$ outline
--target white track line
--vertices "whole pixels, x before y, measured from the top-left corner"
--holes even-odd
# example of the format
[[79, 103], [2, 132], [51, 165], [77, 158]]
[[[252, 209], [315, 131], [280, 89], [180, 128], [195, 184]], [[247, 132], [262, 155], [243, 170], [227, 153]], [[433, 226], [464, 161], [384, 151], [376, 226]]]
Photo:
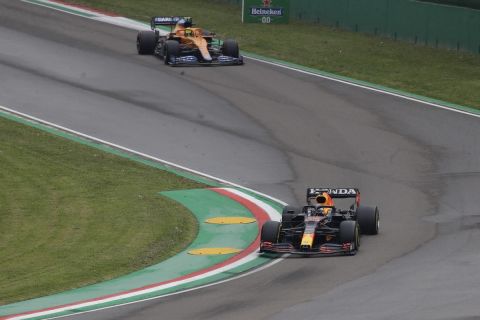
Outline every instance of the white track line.
[[53, 317], [48, 319], [56, 319], [79, 315], [104, 310], [115, 308], [128, 305], [154, 300], [176, 295], [201, 289], [228, 282], [242, 278], [248, 276], [257, 272], [262, 271], [282, 261], [284, 258], [278, 258], [269, 263], [262, 266], [253, 270], [243, 273], [237, 276], [216, 282], [208, 284], [193, 288], [180, 291], [159, 296], [155, 297], [148, 298], [126, 303], [119, 304], [117, 305], [100, 308], [93, 310], [86, 311], [80, 312], [76, 312], [75, 314]]
[[459, 109], [423, 100], [417, 98], [411, 97], [397, 93], [392, 92], [361, 84], [324, 75], [313, 72], [300, 69], [290, 66], [279, 63], [252, 57], [249, 57], [247, 54], [246, 58], [259, 62], [279, 67], [304, 74], [317, 77], [352, 86], [383, 94], [392, 96], [415, 102], [459, 113], [480, 118], [480, 114]]
[[[66, 11], [69, 10], [76, 10], [74, 11], [82, 12], [86, 14], [93, 15], [104, 16], [97, 12], [89, 11], [89, 10], [73, 6], [70, 6], [56, 2], [52, 1], [42, 1], [46, 4], [42, 4], [37, 2], [32, 2], [28, 0], [20, 0], [20, 1], [34, 5], [65, 13], [85, 18], [89, 18], [81, 14], [70, 11]], [[52, 5], [47, 5], [50, 3]], [[64, 8], [66, 9], [61, 9]]]
[[0, 105], [0, 110], [18, 116], [22, 118], [48, 126], [80, 137], [124, 151], [149, 159], [181, 170], [187, 172], [231, 186], [252, 192], [266, 198], [277, 202], [282, 205], [286, 205], [287, 203], [281, 200], [257, 191], [223, 179], [198, 171], [149, 155], [114, 143], [94, 137], [66, 127], [61, 126], [39, 118]]

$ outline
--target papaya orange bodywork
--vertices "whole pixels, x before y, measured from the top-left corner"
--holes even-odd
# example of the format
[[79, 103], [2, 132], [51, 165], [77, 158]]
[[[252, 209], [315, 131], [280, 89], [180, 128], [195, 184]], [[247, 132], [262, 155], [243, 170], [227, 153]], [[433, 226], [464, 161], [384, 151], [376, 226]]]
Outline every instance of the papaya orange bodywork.
[[209, 61], [213, 60], [208, 50], [208, 43], [203, 36], [203, 30], [200, 28], [186, 28], [178, 23], [173, 31], [174, 34], [180, 39], [180, 43], [189, 46], [198, 48], [204, 60]]

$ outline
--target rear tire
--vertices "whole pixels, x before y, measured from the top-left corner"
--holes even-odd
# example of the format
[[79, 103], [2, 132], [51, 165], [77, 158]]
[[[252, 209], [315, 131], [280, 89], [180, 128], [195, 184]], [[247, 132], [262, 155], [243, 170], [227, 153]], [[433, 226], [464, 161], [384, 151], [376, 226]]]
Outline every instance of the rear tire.
[[157, 41], [155, 32], [151, 31], [140, 31], [137, 35], [137, 50], [138, 54], [143, 55], [152, 55], [154, 52], [156, 44]]
[[165, 42], [165, 46], [164, 63], [168, 66], [169, 62], [180, 54], [180, 45], [177, 41], [173, 40], [168, 40]]
[[228, 39], [224, 41], [222, 47], [222, 51], [223, 55], [236, 58], [239, 58], [239, 48], [238, 44], [235, 40], [229, 39]]
[[360, 242], [359, 225], [356, 221], [352, 220], [346, 220], [348, 221], [343, 221], [340, 223], [339, 230], [339, 238], [341, 243], [352, 243], [353, 245], [352, 251], [357, 250], [358, 250], [360, 246]]
[[281, 223], [277, 221], [266, 221], [262, 227], [261, 234], [261, 241], [264, 242], [278, 243], [279, 233], [280, 233]]
[[377, 207], [369, 207], [359, 206], [356, 211], [357, 220], [360, 227], [360, 230], [362, 234], [370, 235], [374, 235], [378, 234], [379, 228], [379, 211]]

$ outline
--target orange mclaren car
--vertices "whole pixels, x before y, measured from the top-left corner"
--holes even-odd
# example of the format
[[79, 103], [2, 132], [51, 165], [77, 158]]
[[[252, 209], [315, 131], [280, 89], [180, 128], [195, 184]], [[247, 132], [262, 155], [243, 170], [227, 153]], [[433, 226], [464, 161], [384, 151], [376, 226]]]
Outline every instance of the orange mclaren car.
[[[164, 60], [165, 64], [169, 65], [190, 64], [208, 64], [239, 65], [243, 64], [243, 58], [239, 53], [239, 48], [238, 43], [234, 40], [230, 39], [223, 41], [216, 39], [214, 34], [194, 26], [190, 17], [153, 17], [151, 21], [151, 30], [140, 31], [137, 36], [137, 50], [139, 54], [144, 55], [152, 54]], [[158, 28], [162, 26], [170, 26], [169, 32]]]

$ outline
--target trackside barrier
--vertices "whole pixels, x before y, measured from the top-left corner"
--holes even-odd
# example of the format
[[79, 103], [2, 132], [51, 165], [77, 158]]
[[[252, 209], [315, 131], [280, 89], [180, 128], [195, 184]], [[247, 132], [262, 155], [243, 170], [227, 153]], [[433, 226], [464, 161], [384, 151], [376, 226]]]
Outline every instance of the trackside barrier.
[[[290, 4], [290, 18], [307, 22], [317, 23], [353, 31], [389, 37], [395, 40], [402, 40], [417, 44], [440, 48], [445, 48], [460, 51], [467, 51], [480, 54], [480, 10], [463, 7], [445, 5], [428, 2], [409, 0], [292, 0]], [[241, 0], [223, 0], [232, 4], [240, 4]]]

